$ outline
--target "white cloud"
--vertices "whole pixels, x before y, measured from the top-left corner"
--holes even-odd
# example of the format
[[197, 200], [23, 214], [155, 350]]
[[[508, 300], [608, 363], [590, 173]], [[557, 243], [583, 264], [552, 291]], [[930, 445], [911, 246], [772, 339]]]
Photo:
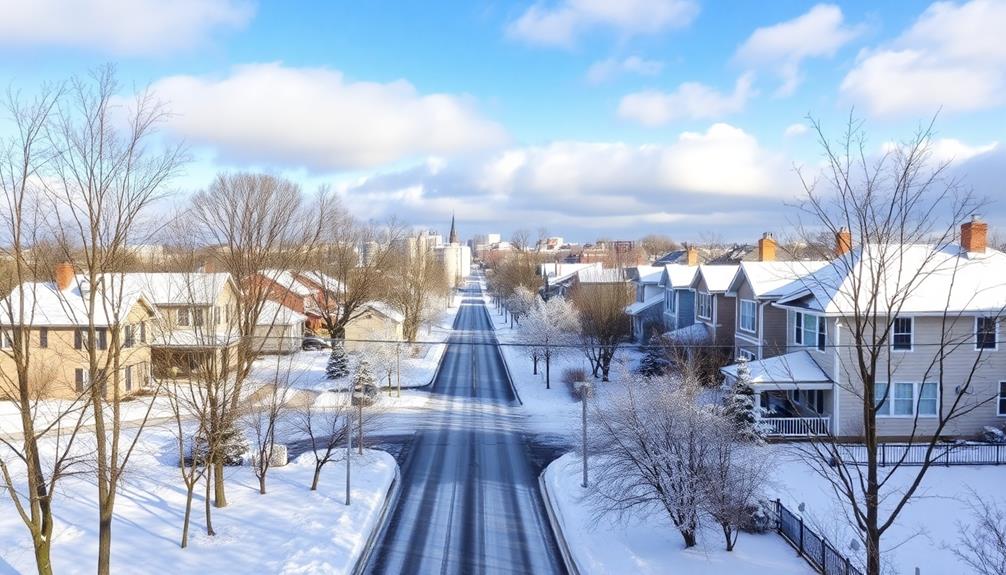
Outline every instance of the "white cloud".
[[447, 94], [420, 94], [404, 79], [388, 83], [348, 81], [340, 72], [324, 68], [289, 68], [277, 63], [237, 66], [224, 78], [173, 76], [158, 81], [152, 88], [160, 98], [167, 100], [173, 115], [168, 125], [169, 130], [195, 143], [209, 145], [224, 157], [244, 161], [302, 166], [318, 170], [334, 170], [372, 167], [419, 156], [448, 154], [499, 146], [507, 140], [503, 127], [480, 116], [465, 98]]
[[784, 134], [785, 137], [795, 137], [800, 136], [808, 132], [808, 128], [805, 124], [801, 123], [795, 123], [790, 125], [785, 129]]
[[695, 0], [622, 0], [615, 2], [607, 0], [561, 0], [548, 6], [541, 2], [533, 4], [522, 15], [507, 26], [507, 35], [534, 44], [569, 47], [573, 45], [580, 34], [590, 29], [605, 28], [612, 30], [625, 37], [644, 34], [655, 34], [671, 28], [688, 26], [698, 13], [699, 7]]
[[941, 2], [934, 3], [900, 36], [888, 45], [862, 52], [855, 67], [844, 78], [840, 88], [844, 94], [858, 103], [863, 103], [873, 116], [932, 114], [939, 108], [952, 112], [971, 111], [998, 106], [1006, 102], [1006, 45], [1002, 38], [1002, 32], [1006, 27], [1006, 2], [991, 0], [973, 0], [964, 4]]
[[72, 1], [48, 0], [0, 0], [0, 45], [52, 45], [91, 48], [118, 55], [157, 54], [195, 48], [216, 28], [241, 28], [250, 20], [254, 12], [252, 4], [245, 0], [176, 0], [169, 2], [158, 0], [76, 0]]
[[838, 6], [827, 4], [818, 4], [804, 14], [793, 19], [770, 26], [756, 29], [752, 34], [738, 49], [735, 55], [736, 60], [746, 65], [774, 69], [782, 81], [776, 95], [784, 96], [792, 94], [802, 80], [800, 65], [805, 59], [815, 57], [831, 57], [842, 47], [861, 33], [862, 27], [852, 27], [844, 24], [842, 11]]
[[586, 74], [587, 81], [592, 84], [600, 84], [609, 80], [620, 74], [626, 73], [644, 76], [656, 76], [663, 70], [663, 62], [645, 59], [637, 56], [630, 56], [623, 59], [610, 58], [598, 61], [591, 65]]
[[[955, 138], [941, 138], [929, 141], [929, 150], [932, 160], [939, 162], [949, 162], [958, 165], [974, 158], [996, 151], [1000, 144], [995, 141], [981, 145], [972, 145]], [[882, 152], [888, 152], [896, 149], [900, 144], [890, 141], [884, 143], [881, 147]]]
[[752, 85], [754, 76], [748, 72], [737, 79], [732, 94], [724, 94], [701, 83], [691, 82], [681, 84], [675, 91], [670, 93], [650, 90], [627, 94], [620, 101], [617, 112], [619, 117], [637, 122], [647, 126], [659, 126], [680, 118], [697, 119], [710, 119], [717, 118], [743, 110], [749, 98], [755, 95]]

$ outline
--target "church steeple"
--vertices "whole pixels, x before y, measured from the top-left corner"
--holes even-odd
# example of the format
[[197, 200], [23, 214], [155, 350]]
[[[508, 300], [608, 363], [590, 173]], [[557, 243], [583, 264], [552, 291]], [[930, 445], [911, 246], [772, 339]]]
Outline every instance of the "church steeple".
[[448, 244], [460, 244], [458, 237], [455, 226], [455, 217], [452, 211], [452, 217], [450, 230], [449, 235]]

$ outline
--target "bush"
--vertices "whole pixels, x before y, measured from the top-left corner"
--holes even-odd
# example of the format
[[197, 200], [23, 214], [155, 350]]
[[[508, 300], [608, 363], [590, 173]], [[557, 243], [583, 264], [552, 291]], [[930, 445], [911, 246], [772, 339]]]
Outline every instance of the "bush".
[[776, 529], [777, 513], [775, 502], [767, 499], [759, 499], [756, 505], [747, 508], [746, 519], [741, 525], [741, 530], [750, 533], [764, 533]]
[[[221, 433], [220, 455], [225, 466], [239, 466], [243, 464], [245, 455], [249, 449], [248, 443], [243, 433], [234, 426], [230, 426]], [[206, 437], [200, 434], [194, 438], [190, 451], [190, 460], [202, 464], [208, 449]]]
[[582, 368], [567, 368], [562, 372], [561, 381], [569, 385], [577, 382], [586, 381], [588, 377], [587, 371]]
[[988, 443], [1006, 443], [1006, 432], [998, 428], [989, 426], [985, 426], [980, 435], [981, 440]]

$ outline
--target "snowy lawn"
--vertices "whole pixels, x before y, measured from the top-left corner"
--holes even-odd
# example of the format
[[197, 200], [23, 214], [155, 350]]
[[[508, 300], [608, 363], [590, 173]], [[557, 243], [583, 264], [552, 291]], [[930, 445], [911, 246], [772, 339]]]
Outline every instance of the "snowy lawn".
[[[250, 467], [227, 467], [228, 508], [214, 510], [215, 538], [202, 532], [203, 500], [198, 494], [194, 503], [190, 548], [178, 548], [186, 492], [172, 461], [177, 454], [168, 427], [147, 429], [117, 501], [113, 533], [112, 573], [297, 573], [302, 574], [347, 573], [356, 561], [377, 522], [397, 466], [388, 453], [368, 450], [353, 459], [352, 506], [344, 506], [344, 465], [340, 460], [325, 467], [318, 492], [309, 492], [313, 469], [313, 458], [309, 453], [285, 467], [269, 470], [268, 495], [259, 495], [257, 481]], [[97, 543], [97, 514], [94, 485], [85, 475], [62, 480], [55, 502], [56, 524], [52, 556], [56, 573], [90, 573], [95, 570]], [[6, 493], [0, 501], [0, 573], [32, 572], [35, 566], [30, 540]]]
[[777, 533], [753, 534], [742, 533], [733, 552], [724, 551], [722, 534], [715, 528], [706, 529], [700, 534], [699, 545], [690, 549], [685, 548], [680, 536], [668, 517], [656, 514], [621, 522], [614, 518], [603, 517], [595, 523], [592, 509], [581, 485], [581, 459], [571, 452], [554, 461], [546, 468], [543, 477], [575, 561], [583, 574], [633, 573], [638, 574], [704, 574], [759, 575], [765, 573], [781, 575], [815, 573]]
[[[255, 361], [248, 381], [260, 383], [275, 381], [278, 367], [284, 378], [288, 372], [290, 384], [294, 388], [319, 391], [348, 389], [352, 379], [352, 373], [346, 377], [333, 380], [326, 379], [326, 370], [331, 352], [327, 350], [314, 351], [302, 351], [287, 355], [266, 355]], [[446, 308], [428, 325], [421, 329], [418, 338], [422, 343], [415, 345], [401, 344], [401, 388], [410, 388], [426, 386], [431, 382], [444, 351], [460, 306]], [[351, 371], [355, 369], [360, 357], [360, 353], [350, 353]], [[397, 367], [394, 349], [382, 357]], [[375, 377], [379, 375], [379, 366], [372, 360], [371, 367], [375, 369]], [[386, 374], [378, 378], [380, 385], [386, 385]], [[392, 374], [392, 385], [397, 387], [397, 379]]]
[[[39, 429], [54, 422], [62, 415], [63, 427], [72, 428], [82, 415], [82, 425], [87, 426], [92, 425], [93, 419], [89, 409], [81, 415], [81, 403], [68, 400], [49, 399], [38, 401], [35, 406], [34, 422]], [[121, 420], [124, 424], [137, 423], [148, 417], [152, 421], [172, 416], [170, 402], [164, 397], [135, 396], [121, 403]], [[14, 401], [4, 400], [0, 402], [0, 437], [20, 436], [22, 430], [19, 407]]]
[[[927, 473], [920, 490], [900, 515], [897, 522], [882, 539], [884, 560], [892, 573], [913, 574], [918, 566], [922, 575], [972, 573], [953, 554], [949, 548], [958, 544], [958, 524], [973, 522], [974, 518], [967, 504], [972, 491], [1001, 506], [1006, 506], [1006, 496], [1002, 488], [1006, 481], [1006, 467], [990, 466], [958, 466], [954, 467], [933, 467]], [[780, 445], [779, 465], [776, 471], [776, 494], [786, 506], [795, 512], [800, 502], [805, 504], [803, 515], [807, 525], [833, 542], [842, 552], [853, 555], [848, 547], [855, 534], [845, 518], [844, 507], [839, 504], [827, 481], [819, 477], [804, 463]], [[890, 489], [903, 489], [919, 468], [908, 467], [895, 474]]]

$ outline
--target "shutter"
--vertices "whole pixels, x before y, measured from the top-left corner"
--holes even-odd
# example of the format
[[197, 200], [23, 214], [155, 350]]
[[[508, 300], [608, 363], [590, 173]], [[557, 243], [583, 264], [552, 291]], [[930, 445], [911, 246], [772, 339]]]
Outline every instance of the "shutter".
[[127, 392], [131, 391], [132, 387], [131, 375], [132, 373], [132, 366], [127, 366], [124, 371], [124, 379], [125, 391]]
[[78, 350], [82, 349], [82, 333], [79, 327], [74, 333], [74, 348]]
[[83, 369], [77, 368], [75, 371], [75, 391], [79, 393], [83, 392]]
[[41, 348], [48, 348], [48, 328], [40, 328], [39, 337], [39, 343]]
[[146, 323], [141, 321], [140, 326], [140, 340], [142, 343], [146, 343]]
[[107, 330], [103, 328], [95, 330], [97, 331], [98, 347], [99, 350], [103, 350], [107, 349]]

